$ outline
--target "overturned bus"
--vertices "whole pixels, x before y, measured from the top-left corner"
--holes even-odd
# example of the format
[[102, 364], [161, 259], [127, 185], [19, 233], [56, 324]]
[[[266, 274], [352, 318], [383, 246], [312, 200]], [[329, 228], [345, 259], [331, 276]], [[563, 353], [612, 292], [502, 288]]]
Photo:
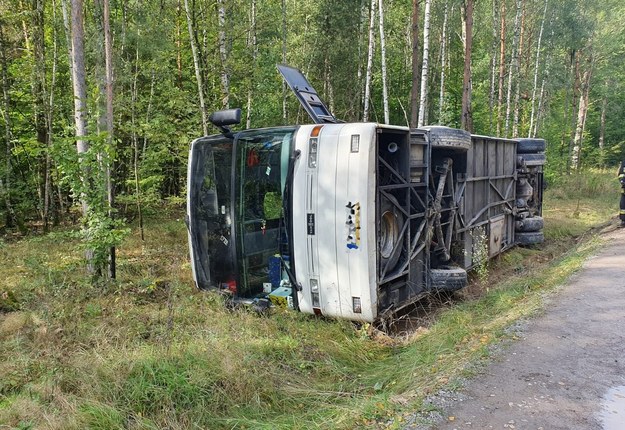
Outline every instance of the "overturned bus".
[[461, 130], [440, 126], [415, 128], [368, 123], [343, 123], [331, 114], [299, 70], [281, 65], [279, 70], [312, 119], [314, 124], [232, 131], [228, 127], [240, 121], [240, 109], [215, 112], [210, 119], [223, 133], [199, 138], [192, 142], [189, 155], [187, 217], [193, 276], [199, 289], [220, 289], [238, 301], [282, 304], [307, 313], [371, 322], [389, 315], [433, 291], [453, 291], [466, 286], [468, 270], [518, 244], [531, 245], [544, 241], [542, 210], [543, 173], [545, 142], [540, 139], [508, 139], [476, 135]]

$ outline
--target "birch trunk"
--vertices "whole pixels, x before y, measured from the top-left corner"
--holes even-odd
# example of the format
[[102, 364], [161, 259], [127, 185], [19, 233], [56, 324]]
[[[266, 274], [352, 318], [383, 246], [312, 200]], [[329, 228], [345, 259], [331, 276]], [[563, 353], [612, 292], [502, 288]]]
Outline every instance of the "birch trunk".
[[229, 109], [230, 105], [229, 101], [230, 99], [230, 78], [228, 69], [228, 55], [226, 43], [226, 19], [225, 0], [217, 0], [218, 6], [218, 15], [219, 31], [218, 38], [220, 57], [222, 65], [221, 75], [222, 95], [222, 105], [225, 109]]
[[512, 57], [508, 77], [507, 95], [506, 104], [505, 131], [505, 137], [509, 137], [510, 123], [510, 117], [512, 113], [512, 83], [518, 78], [519, 64], [518, 65], [519, 59], [518, 48], [520, 33], [521, 0], [516, 0], [516, 10], [514, 28], [514, 34], [512, 50]]
[[145, 241], [142, 209], [141, 194], [139, 174], [139, 142], [137, 133], [136, 116], [137, 118], [136, 109], [138, 95], [139, 55], [139, 49], [137, 44], [135, 57], [134, 74], [131, 90], [131, 127], [132, 131], [131, 135], [132, 139], [134, 156], [133, 159], [133, 164], [135, 188], [135, 195], [138, 217], [141, 241]]
[[[286, 0], [282, 0], [281, 4], [282, 18], [282, 63], [286, 65], [287, 59], [287, 13]], [[286, 82], [282, 79], [282, 98], [283, 118], [284, 124], [288, 124], [287, 105], [287, 86]]]
[[497, 117], [496, 132], [497, 136], [501, 136], [501, 132], [503, 108], [503, 101], [505, 77], [505, 52], [506, 30], [506, 1], [502, 0], [501, 4], [500, 29], [499, 36], [500, 40], [499, 61], [498, 97], [497, 102]]
[[[411, 32], [412, 54], [411, 64], [412, 72], [412, 80], [410, 106], [411, 115], [410, 122], [410, 127], [416, 127], [418, 122], [418, 107], [420, 90], [419, 89], [421, 67], [419, 59], [419, 0], [412, 0]], [[445, 19], [447, 10], [445, 5]], [[442, 56], [444, 63], [444, 53]]]
[[201, 75], [199, 54], [193, 28], [193, 20], [191, 11], [189, 5], [189, 0], [184, 0], [185, 10], [192, 54], [197, 85], [202, 121], [202, 129], [204, 135], [208, 135], [208, 119], [205, 105], [203, 79]]
[[370, 14], [369, 37], [368, 53], [367, 66], [365, 80], [365, 91], [363, 105], [363, 121], [366, 122], [369, 120], [370, 92], [371, 88], [372, 69], [374, 46], [375, 41], [374, 38], [374, 30], [376, 10], [376, 0], [371, 0]]
[[423, 44], [423, 59], [421, 76], [420, 95], [418, 127], [424, 126], [425, 115], [425, 111], [427, 108], [427, 83], [429, 68], [429, 47], [430, 25], [430, 14], [431, 0], [425, 0]]
[[[83, 163], [82, 156], [89, 150], [89, 144], [86, 139], [87, 133], [87, 122], [86, 117], [87, 109], [86, 80], [85, 73], [84, 50], [83, 5], [82, 0], [71, 0], [71, 23], [72, 45], [73, 62], [72, 75], [74, 102], [74, 116], [76, 143], [77, 152], [79, 156], [79, 162]], [[92, 274], [96, 273], [93, 261], [93, 250], [86, 250], [87, 267], [88, 271]], [[81, 200], [83, 216], [87, 216], [90, 210], [85, 194], [81, 194]], [[86, 187], [88, 182], [87, 174], [88, 172], [87, 166], [82, 165], [82, 178], [83, 186]]]
[[520, 61], [523, 51], [525, 28], [525, 3], [522, 2], [522, 7], [519, 42], [517, 50], [516, 72], [515, 93], [514, 100], [512, 136], [515, 137], [519, 136], [519, 123], [520, 101], [521, 72], [520, 67]]
[[[545, 71], [542, 80], [540, 93], [537, 111], [537, 115], [533, 131], [531, 137], [537, 137], [540, 126], [539, 124], [544, 120], [544, 111], [545, 93], [545, 89], [546, 83], [550, 76], [551, 56], [552, 49], [548, 49], [547, 54], [545, 60]], [[549, 25], [550, 25], [551, 31], [550, 48], [553, 48], [553, 43], [555, 30], [553, 24], [555, 17], [555, 10], [552, 12]], [[565, 98], [565, 106], [566, 104], [566, 96]]]
[[464, 7], [464, 67], [463, 86], [462, 107], [461, 128], [470, 132], [472, 132], [473, 127], [471, 105], [472, 81], [471, 65], [472, 43], [473, 15], [473, 0], [466, 0]]
[[[256, 70], [256, 65], [258, 54], [257, 38], [256, 19], [256, 0], [251, 0], [250, 23], [250, 40], [248, 45], [251, 45], [252, 57], [252, 70]], [[246, 118], [246, 128], [251, 128], [252, 107], [252, 103], [253, 93], [252, 89], [254, 85], [254, 73], [252, 73], [252, 81], [249, 86], [248, 91], [247, 103]]]
[[384, 118], [385, 124], [389, 124], [390, 120], [389, 106], [388, 97], [387, 78], [386, 55], [386, 50], [384, 30], [384, 21], [383, 0], [379, 0], [379, 29], [380, 37], [381, 59], [382, 74], [383, 94], [383, 98]]
[[584, 76], [582, 80], [582, 84], [581, 93], [579, 101], [579, 106], [577, 114], [577, 121], [571, 159], [571, 167], [574, 171], [578, 171], [581, 165], [581, 151], [583, 140], [583, 135], [588, 107], [589, 92], [591, 75], [592, 75], [592, 59], [590, 62], [588, 69], [584, 72]]
[[444, 17], [442, 30], [441, 45], [441, 70], [440, 79], [439, 102], [439, 108], [438, 123], [443, 125], [443, 115], [445, 104], [445, 94], [446, 62], [447, 34], [448, 10], [448, 3], [446, 0], [444, 8]]
[[[103, 23], [104, 33], [105, 67], [106, 108], [106, 123], [108, 147], [111, 153], [115, 155], [114, 140], [113, 109], [113, 80], [112, 41], [110, 25], [110, 7], [109, 0], [103, 0]], [[105, 171], [107, 192], [108, 208], [108, 216], [112, 221], [114, 217], [114, 211], [113, 209], [115, 197], [114, 188], [114, 179], [112, 174], [114, 159], [114, 155], [105, 157], [106, 163]], [[113, 245], [109, 250], [108, 273], [110, 279], [116, 279], [116, 250]]]
[[602, 104], [600, 119], [600, 128], [599, 143], [599, 147], [602, 157], [604, 152], [605, 140], [605, 129], [606, 121], [607, 99], [607, 94], [609, 82], [607, 80], [605, 83], [605, 92], [603, 97]]
[[492, 0], [491, 6], [492, 20], [493, 18], [492, 25], [493, 25], [492, 34], [493, 40], [491, 50], [490, 71], [491, 69], [490, 80], [489, 103], [489, 131], [491, 135], [493, 134], [494, 124], [495, 91], [496, 77], [498, 34], [497, 32], [498, 28], [498, 20], [497, 15], [496, 0]]
[[573, 158], [573, 151], [575, 139], [576, 127], [579, 109], [578, 108], [578, 97], [580, 97], [581, 99], [579, 73], [579, 59], [580, 53], [573, 49], [571, 59], [573, 67], [572, 68], [572, 81], [573, 79], [572, 88], [572, 99], [570, 117], [570, 125], [568, 146], [567, 169], [567, 174], [570, 174], [571, 166], [571, 161]]
[[545, 0], [543, 15], [540, 28], [536, 51], [536, 57], [534, 71], [533, 90], [532, 92], [531, 105], [530, 124], [528, 133], [528, 137], [531, 137], [533, 132], [534, 127], [535, 113], [535, 101], [537, 90], [540, 59], [542, 37], [545, 23], [548, 4], [548, 0]]

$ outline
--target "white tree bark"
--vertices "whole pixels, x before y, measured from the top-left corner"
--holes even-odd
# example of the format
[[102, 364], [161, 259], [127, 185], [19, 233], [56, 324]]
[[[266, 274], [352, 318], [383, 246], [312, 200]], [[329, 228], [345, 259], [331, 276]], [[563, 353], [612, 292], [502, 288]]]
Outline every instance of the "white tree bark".
[[531, 101], [531, 107], [530, 124], [528, 133], [528, 137], [531, 137], [534, 129], [535, 111], [535, 100], [537, 91], [538, 83], [539, 66], [540, 62], [541, 45], [548, 4], [548, 0], [545, 1], [542, 20], [537, 43], [533, 85], [533, 89]]
[[582, 81], [582, 85], [577, 116], [577, 120], [571, 158], [571, 168], [576, 171], [579, 170], [581, 163], [581, 150], [588, 106], [590, 83], [592, 72], [592, 60], [590, 60], [588, 68], [584, 73]]
[[495, 100], [495, 95], [497, 64], [498, 26], [498, 18], [497, 13], [496, 0], [492, 0], [491, 8], [493, 29], [492, 30], [492, 37], [493, 37], [490, 68], [491, 70], [489, 100], [489, 108], [490, 112], [489, 121], [489, 131], [492, 135], [494, 127], [494, 122], [495, 118], [494, 114]]
[[445, 88], [446, 58], [447, 36], [448, 7], [447, 0], [444, 7], [444, 15], [442, 31], [441, 42], [441, 68], [440, 79], [439, 102], [439, 109], [438, 120], [439, 124], [443, 124], [442, 120], [445, 103]]
[[[72, 53], [73, 58], [72, 67], [72, 77], [74, 101], [74, 118], [75, 126], [76, 146], [79, 157], [79, 162], [81, 162], [81, 155], [86, 153], [89, 149], [89, 144], [86, 138], [87, 134], [87, 100], [84, 52], [83, 4], [82, 0], [71, 0], [71, 19]], [[85, 253], [87, 261], [87, 268], [90, 273], [95, 273], [95, 269], [93, 261], [93, 250], [88, 249]], [[81, 200], [83, 215], [87, 216], [90, 210], [90, 208], [85, 195], [83, 193]], [[86, 167], [82, 165], [82, 178], [83, 184], [86, 188], [88, 180], [86, 176], [88, 171]]]
[[208, 119], [205, 104], [203, 83], [200, 69], [198, 48], [197, 48], [193, 30], [192, 16], [191, 13], [188, 0], [184, 0], [185, 9], [190, 42], [194, 64], [195, 75], [196, 77], [202, 122], [203, 135], [208, 135]]
[[515, 91], [513, 107], [513, 116], [512, 137], [519, 137], [519, 125], [520, 103], [520, 89], [521, 83], [520, 72], [520, 58], [523, 51], [524, 36], [525, 30], [525, 4], [521, 2], [522, 11], [521, 16], [520, 32], [519, 43], [517, 49], [516, 74]]
[[371, 0], [370, 14], [369, 35], [368, 53], [367, 66], [365, 80], [365, 91], [363, 103], [363, 122], [368, 122], [369, 118], [370, 94], [371, 88], [372, 68], [375, 39], [374, 38], [374, 29], [376, 10], [376, 0]]
[[[256, 21], [256, 0], [251, 0], [250, 23], [250, 39], [248, 45], [251, 45], [252, 57], [252, 70], [254, 70], [256, 66], [257, 59], [258, 53], [257, 36]], [[251, 128], [252, 107], [253, 87], [253, 82], [251, 82], [248, 89], [248, 94], [246, 114], [246, 128]], [[253, 79], [253, 73], [252, 76]]]
[[228, 55], [226, 43], [226, 13], [224, 0], [217, 0], [218, 6], [218, 15], [219, 31], [218, 36], [219, 42], [219, 49], [222, 66], [221, 74], [222, 94], [222, 107], [228, 110], [230, 106], [229, 102], [230, 98], [230, 78], [228, 70]]
[[516, 0], [516, 11], [514, 27], [514, 33], [511, 64], [509, 69], [508, 80], [506, 107], [505, 130], [505, 137], [509, 137], [510, 122], [510, 118], [512, 111], [512, 82], [518, 79], [519, 61], [519, 55], [517, 47], [519, 43], [520, 31], [521, 0]]
[[390, 120], [389, 106], [388, 97], [387, 78], [386, 55], [386, 49], [384, 31], [384, 23], [383, 0], [379, 0], [379, 29], [380, 37], [381, 59], [383, 91], [383, 96], [384, 118], [385, 124], [389, 124]]
[[425, 117], [425, 111], [427, 108], [427, 83], [429, 68], [429, 48], [430, 26], [430, 14], [431, 0], [425, 0], [425, 5], [424, 12], [425, 16], [424, 21], [423, 46], [423, 59], [421, 79], [421, 85], [419, 111], [418, 127], [422, 127], [424, 125]]

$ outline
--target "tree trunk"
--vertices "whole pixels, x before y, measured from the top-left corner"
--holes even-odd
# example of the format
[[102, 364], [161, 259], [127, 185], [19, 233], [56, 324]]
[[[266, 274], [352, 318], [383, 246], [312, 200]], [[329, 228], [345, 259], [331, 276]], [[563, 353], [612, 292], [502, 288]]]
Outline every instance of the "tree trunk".
[[501, 0], [500, 23], [500, 32], [499, 68], [498, 94], [497, 109], [497, 117], [496, 132], [497, 136], [501, 136], [501, 132], [503, 108], [503, 103], [505, 72], [505, 52], [506, 30], [506, 0]]
[[368, 54], [367, 67], [365, 79], [365, 91], [363, 105], [363, 121], [366, 122], [369, 120], [370, 92], [371, 89], [372, 69], [374, 46], [375, 41], [374, 36], [374, 29], [376, 10], [376, 0], [371, 0], [370, 15], [369, 35]]
[[528, 133], [528, 137], [531, 137], [533, 132], [534, 127], [535, 113], [535, 100], [537, 91], [538, 83], [538, 76], [540, 60], [541, 45], [548, 4], [548, 0], [545, 0], [543, 15], [540, 28], [536, 51], [536, 57], [534, 71], [533, 90], [532, 92], [531, 105], [530, 124]]
[[[419, 0], [412, 0], [411, 32], [412, 52], [411, 66], [412, 70], [412, 80], [410, 106], [411, 115], [410, 122], [410, 127], [416, 127], [418, 122], [418, 107], [420, 91], [419, 87], [420, 81], [420, 75], [421, 69], [419, 47]], [[444, 52], [443, 54], [443, 58], [442, 62], [444, 62]], [[445, 5], [445, 14], [447, 10]]]
[[[287, 57], [286, 59], [287, 51], [287, 13], [286, 0], [282, 0], [281, 4], [282, 20], [282, 63], [285, 64], [287, 63]], [[287, 99], [287, 85], [283, 78], [282, 83], [282, 99], [283, 121], [284, 124], [288, 124]]]
[[579, 105], [577, 115], [577, 120], [571, 158], [571, 167], [574, 171], [578, 171], [581, 165], [581, 151], [583, 139], [583, 135], [588, 107], [588, 103], [590, 86], [590, 81], [592, 73], [592, 58], [589, 58], [588, 63], [588, 68], [584, 73], [579, 101]]
[[571, 53], [571, 62], [572, 66], [571, 70], [572, 74], [572, 96], [570, 118], [570, 127], [568, 145], [568, 153], [566, 169], [567, 175], [570, 174], [571, 165], [571, 161], [573, 157], [573, 151], [576, 129], [577, 113], [579, 112], [578, 105], [578, 97], [580, 93], [579, 66], [579, 59], [580, 53], [574, 49]]
[[515, 92], [514, 101], [513, 118], [512, 137], [519, 137], [519, 124], [520, 102], [520, 94], [521, 78], [520, 61], [523, 51], [525, 28], [525, 3], [522, 2], [522, 7], [519, 42], [517, 51], [516, 72]]
[[389, 106], [388, 97], [387, 78], [386, 55], [386, 49], [384, 31], [384, 21], [383, 0], [379, 0], [379, 29], [380, 37], [381, 59], [382, 74], [383, 92], [383, 96], [384, 118], [385, 124], [389, 124], [390, 120]]
[[[113, 73], [112, 50], [112, 40], [110, 26], [110, 7], [109, 0], [103, 0], [103, 19], [105, 58], [106, 120], [108, 147], [112, 154], [116, 153], [114, 146], [113, 103]], [[105, 171], [107, 192], [108, 208], [108, 216], [112, 221], [114, 216], [114, 201], [115, 197], [114, 188], [114, 178], [112, 174], [114, 160], [114, 156], [105, 156], [106, 164]], [[116, 279], [116, 250], [114, 246], [109, 249], [108, 274], [110, 279]]]
[[472, 39], [473, 19], [473, 0], [466, 0], [464, 4], [464, 27], [465, 31], [464, 46], [464, 67], [463, 86], [462, 107], [461, 128], [470, 132], [473, 132], [473, 126], [471, 106], [472, 75], [471, 70]]
[[[251, 45], [252, 57], [252, 62], [251, 69], [255, 71], [258, 54], [257, 36], [256, 19], [256, 0], [251, 0], [250, 25], [250, 39], [248, 45]], [[252, 81], [249, 86], [248, 91], [246, 115], [246, 127], [247, 129], [251, 128], [252, 106], [254, 79], [254, 74], [252, 71]]]
[[497, 64], [498, 26], [498, 21], [496, 4], [496, 0], [492, 0], [491, 8], [493, 29], [492, 30], [492, 36], [493, 38], [491, 50], [490, 69], [490, 80], [489, 103], [489, 133], [493, 135], [495, 115], [494, 117], [496, 73]]
[[45, 170], [44, 195], [44, 208], [43, 212], [44, 216], [44, 231], [48, 231], [48, 226], [50, 207], [52, 204], [52, 177], [51, 172], [52, 162], [50, 152], [53, 141], [53, 122], [54, 100], [54, 93], [56, 82], [56, 78], [58, 58], [56, 23], [56, 2], [53, 0], [52, 5], [53, 16], [52, 21], [53, 23], [52, 28], [53, 56], [52, 63], [51, 80], [47, 107], [46, 108], [47, 140], [46, 145], [49, 151], [46, 151]]
[[439, 100], [439, 108], [438, 123], [443, 125], [443, 114], [445, 106], [445, 89], [446, 67], [447, 32], [448, 12], [448, 3], [446, 0], [444, 8], [444, 16], [442, 32], [441, 43], [441, 66]]
[[605, 86], [603, 98], [600, 119], [600, 125], [599, 146], [600, 152], [603, 158], [604, 153], [605, 139], [606, 112], [607, 108], [607, 96], [609, 89], [609, 82], [607, 79], [605, 82]]
[[[79, 161], [83, 163], [82, 156], [89, 150], [89, 145], [86, 139], [87, 133], [87, 122], [86, 118], [87, 106], [86, 77], [85, 78], [83, 11], [83, 5], [82, 0], [71, 0], [71, 23], [73, 66], [72, 70], [73, 82], [74, 106], [74, 118], [75, 126], [76, 146], [79, 157]], [[93, 250], [86, 250], [87, 266], [90, 273], [95, 274], [95, 269], [93, 262]], [[85, 195], [81, 194], [81, 201], [83, 214], [86, 218], [89, 212], [89, 206]], [[83, 164], [82, 168], [83, 174], [82, 180], [85, 187], [87, 186], [87, 168]]]
[[200, 60], [193, 27], [193, 16], [190, 9], [188, 0], [184, 0], [185, 9], [190, 42], [194, 64], [194, 67], [197, 85], [202, 121], [202, 129], [204, 135], [208, 135], [208, 119], [205, 104], [203, 79], [202, 78], [200, 67]]
[[219, 28], [218, 39], [220, 56], [222, 65], [221, 72], [222, 98], [222, 107], [229, 110], [230, 104], [230, 80], [228, 62], [228, 57], [226, 35], [226, 19], [225, 0], [217, 0], [218, 8], [218, 18]]
[[[552, 12], [549, 25], [551, 29], [551, 37], [545, 60], [545, 69], [542, 81], [540, 93], [535, 124], [531, 137], [536, 137], [540, 128], [540, 125], [544, 118], [545, 90], [546, 83], [550, 75], [551, 60], [552, 58], [551, 53], [553, 49], [553, 43], [555, 30], [553, 25], [555, 17], [555, 8]], [[565, 97], [565, 107], [566, 105], [566, 95]]]
[[426, 109], [427, 109], [427, 89], [429, 66], [429, 47], [430, 25], [430, 14], [431, 0], [425, 0], [425, 9], [423, 41], [423, 58], [421, 78], [419, 114], [418, 123], [418, 128], [424, 125]]
[[[131, 127], [132, 131], [131, 135], [133, 146], [133, 164], [135, 188], [135, 194], [140, 234], [141, 240], [145, 241], [142, 207], [140, 182], [139, 165], [140, 154], [136, 120], [137, 115], [136, 110], [138, 95], [139, 56], [139, 48], [137, 44], [135, 58], [134, 75], [131, 90]], [[144, 139], [144, 149], [146, 142]], [[150, 106], [148, 104], [148, 111]], [[145, 154], [145, 148], [143, 152]]]
[[509, 137], [510, 116], [512, 112], [512, 83], [518, 79], [519, 65], [519, 56], [518, 49], [520, 33], [521, 0], [516, 0], [516, 10], [514, 28], [514, 34], [512, 50], [512, 57], [508, 77], [505, 126], [505, 137]]

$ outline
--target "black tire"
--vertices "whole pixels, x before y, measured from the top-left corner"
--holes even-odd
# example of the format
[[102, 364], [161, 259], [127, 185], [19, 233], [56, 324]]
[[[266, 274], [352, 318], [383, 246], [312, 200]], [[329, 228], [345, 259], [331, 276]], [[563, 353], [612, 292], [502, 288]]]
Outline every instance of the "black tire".
[[429, 139], [432, 147], [439, 148], [446, 148], [467, 151], [471, 146], [471, 134], [464, 130], [441, 126], [427, 126], [422, 128], [429, 131]]
[[467, 274], [466, 270], [459, 267], [444, 266], [436, 269], [431, 269], [430, 272], [431, 288], [435, 291], [455, 291], [464, 288], [467, 284]]
[[536, 231], [532, 232], [515, 232], [516, 244], [523, 246], [527, 246], [531, 245], [540, 244], [544, 242], [544, 235], [542, 231]]
[[392, 197], [383, 197], [380, 210], [380, 220], [379, 255], [381, 267], [386, 273], [390, 273], [395, 267], [400, 257], [404, 239], [401, 235], [404, 223], [404, 218], [403, 214], [398, 208], [398, 203], [396, 199]]
[[515, 139], [518, 141], [517, 148], [517, 154], [528, 154], [535, 153], [544, 152], [546, 148], [546, 144], [544, 139], [524, 138]]
[[522, 154], [521, 156], [523, 160], [523, 161], [527, 167], [542, 166], [547, 163], [546, 162], [546, 155], [543, 153], [538, 153], [534, 154]]
[[544, 229], [544, 219], [539, 216], [535, 216], [521, 219], [516, 221], [516, 232], [535, 232]]

